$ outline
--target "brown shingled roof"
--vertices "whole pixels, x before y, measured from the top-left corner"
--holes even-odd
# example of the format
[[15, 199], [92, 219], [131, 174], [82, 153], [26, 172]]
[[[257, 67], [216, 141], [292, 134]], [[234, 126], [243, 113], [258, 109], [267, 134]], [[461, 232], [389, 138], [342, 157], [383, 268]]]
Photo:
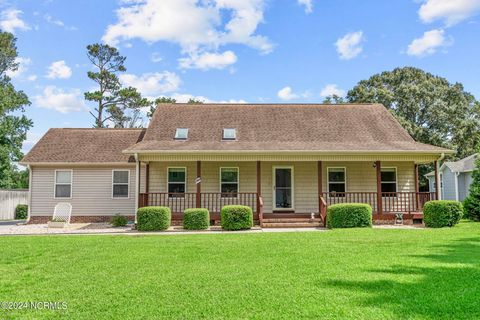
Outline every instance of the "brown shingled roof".
[[122, 153], [122, 150], [140, 141], [144, 135], [145, 129], [91, 129], [50, 129], [20, 162], [25, 164], [32, 163], [108, 163], [133, 162], [132, 156]]
[[[309, 104], [206, 104], [200, 105], [178, 104], [160, 104], [157, 109], [143, 140], [129, 148], [124, 152], [151, 151], [249, 151], [326, 151], [411, 152], [449, 152], [449, 150], [415, 142], [383, 105], [375, 104], [353, 104], [331, 105]], [[222, 141], [222, 128], [236, 128], [238, 141]], [[189, 128], [188, 141], [174, 141], [175, 128]]]

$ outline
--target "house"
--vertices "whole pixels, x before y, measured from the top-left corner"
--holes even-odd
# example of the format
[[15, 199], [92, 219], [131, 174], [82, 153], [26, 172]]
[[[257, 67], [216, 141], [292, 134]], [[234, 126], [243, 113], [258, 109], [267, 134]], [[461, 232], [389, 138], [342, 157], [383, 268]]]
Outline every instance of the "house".
[[437, 194], [418, 192], [418, 164], [434, 163], [436, 169], [439, 160], [452, 150], [415, 142], [384, 106], [377, 104], [354, 104], [332, 105], [310, 104], [160, 104], [146, 129], [50, 129], [21, 162], [30, 168], [30, 223], [41, 223], [50, 219], [56, 202], [68, 201], [73, 205], [72, 222], [107, 221], [115, 214], [127, 215], [134, 220], [137, 207], [156, 205], [171, 207], [174, 223], [181, 223], [183, 209], [194, 207], [204, 207], [210, 209], [212, 222], [218, 221], [221, 207], [228, 204], [240, 204], [252, 207], [255, 220], [266, 226], [287, 221], [301, 223], [309, 220], [312, 215], [323, 224], [327, 206], [338, 203], [357, 202], [371, 204], [375, 223], [392, 222], [397, 212], [404, 213], [404, 219], [411, 223], [422, 219], [422, 206], [426, 201], [439, 198]]
[[[474, 154], [470, 156], [455, 162], [447, 162], [443, 163], [439, 170], [441, 186], [441, 197], [445, 200], [450, 200], [463, 201], [468, 196], [470, 184], [472, 183], [472, 173], [475, 168], [475, 162], [478, 154]], [[430, 172], [424, 176], [429, 180], [429, 190], [435, 192], [436, 188], [435, 179], [435, 172]]]

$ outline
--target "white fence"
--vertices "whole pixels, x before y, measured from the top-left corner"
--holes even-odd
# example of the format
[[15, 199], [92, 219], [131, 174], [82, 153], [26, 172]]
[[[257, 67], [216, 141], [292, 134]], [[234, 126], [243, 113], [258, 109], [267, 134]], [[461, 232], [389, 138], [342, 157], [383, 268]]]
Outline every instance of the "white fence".
[[28, 200], [29, 194], [28, 190], [20, 189], [18, 190], [0, 190], [0, 220], [5, 220], [14, 219], [15, 209], [18, 204], [28, 204]]

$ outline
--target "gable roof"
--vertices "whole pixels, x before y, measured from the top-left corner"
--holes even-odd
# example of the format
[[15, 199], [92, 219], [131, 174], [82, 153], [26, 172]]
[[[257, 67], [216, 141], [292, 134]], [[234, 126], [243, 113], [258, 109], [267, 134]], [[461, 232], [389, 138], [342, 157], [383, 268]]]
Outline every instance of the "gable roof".
[[85, 128], [83, 129], [50, 129], [21, 161], [22, 164], [35, 163], [122, 163], [135, 162], [132, 156], [122, 153], [122, 150], [133, 144], [139, 142], [144, 135], [145, 129], [101, 129]]
[[[126, 153], [167, 151], [174, 152], [243, 151], [322, 151], [401, 152], [450, 153], [450, 150], [416, 142], [401, 126], [386, 108], [379, 104], [347, 104], [335, 105], [313, 104], [203, 104], [199, 105], [183, 104], [159, 104], [143, 140], [125, 150]], [[237, 141], [222, 141], [222, 128], [235, 128], [237, 133]], [[187, 141], [175, 141], [174, 136], [176, 128], [189, 128], [189, 135]]]
[[[475, 168], [475, 162], [478, 156], [478, 154], [474, 154], [467, 157], [457, 161], [453, 162], [444, 162], [440, 168], [440, 171], [443, 171], [444, 168], [447, 167], [453, 172], [457, 172], [461, 173], [466, 172], [472, 172]], [[425, 174], [426, 177], [433, 176], [434, 176], [434, 171]]]

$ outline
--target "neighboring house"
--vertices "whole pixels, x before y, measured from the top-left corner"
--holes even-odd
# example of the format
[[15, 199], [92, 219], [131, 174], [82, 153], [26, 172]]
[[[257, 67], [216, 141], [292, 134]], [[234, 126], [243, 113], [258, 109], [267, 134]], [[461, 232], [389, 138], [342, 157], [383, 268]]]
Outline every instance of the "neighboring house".
[[308, 219], [313, 214], [325, 218], [326, 207], [334, 203], [355, 202], [369, 203], [374, 208], [374, 221], [393, 221], [396, 212], [406, 213], [405, 220], [420, 219], [423, 203], [436, 197], [434, 193], [418, 193], [418, 164], [436, 162], [451, 150], [415, 142], [386, 108], [378, 104], [310, 105], [294, 104], [160, 104], [147, 129], [50, 129], [21, 162], [30, 168], [31, 180], [30, 223], [45, 222], [51, 218], [55, 204], [64, 201], [73, 204], [72, 221], [107, 221], [118, 212], [134, 220], [137, 207], [152, 205], [171, 207], [175, 223], [181, 222], [183, 210], [190, 207], [204, 207], [210, 210], [212, 220], [218, 221], [221, 207], [227, 204], [243, 204], [254, 208], [254, 219], [262, 223], [280, 221], [271, 219]]
[[[455, 162], [447, 162], [443, 163], [439, 170], [440, 175], [441, 197], [445, 200], [453, 200], [462, 201], [469, 195], [469, 188], [472, 181], [472, 173], [475, 168], [475, 163], [478, 153]], [[436, 188], [435, 179], [435, 172], [430, 172], [424, 176], [429, 180], [429, 190], [435, 192]]]

